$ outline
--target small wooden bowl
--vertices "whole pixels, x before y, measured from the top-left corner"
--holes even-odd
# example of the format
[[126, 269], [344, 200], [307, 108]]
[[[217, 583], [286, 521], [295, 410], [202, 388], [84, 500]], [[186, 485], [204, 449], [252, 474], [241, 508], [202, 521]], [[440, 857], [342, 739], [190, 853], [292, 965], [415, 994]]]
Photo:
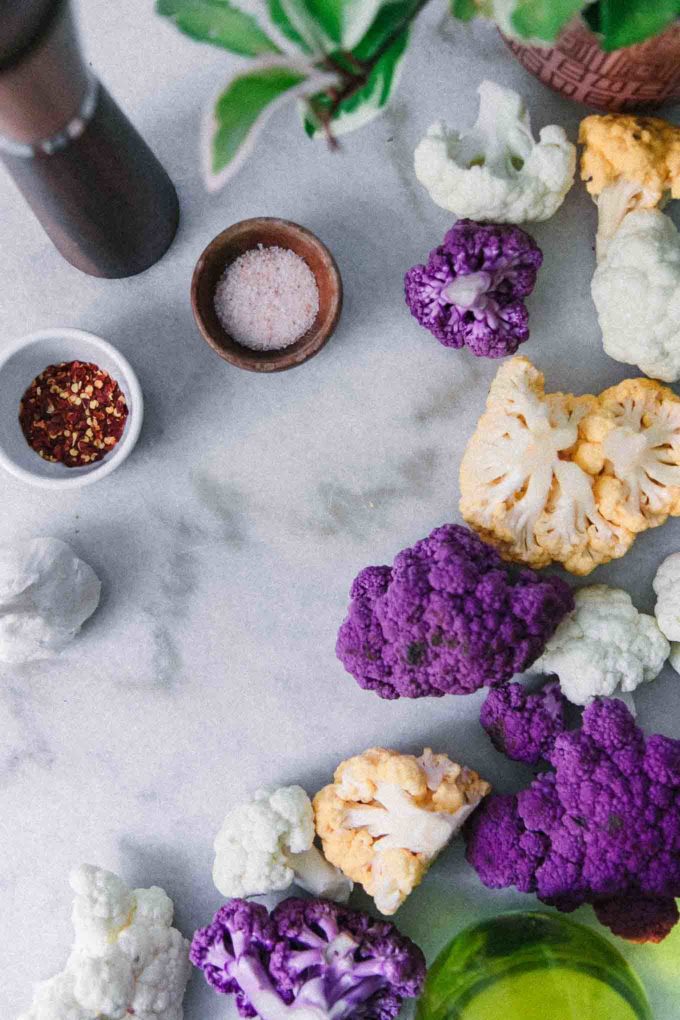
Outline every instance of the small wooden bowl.
[[[206, 342], [224, 359], [242, 369], [260, 372], [283, 371], [301, 364], [316, 354], [328, 341], [335, 329], [341, 313], [343, 292], [341, 277], [335, 261], [326, 246], [306, 228], [279, 218], [259, 217], [238, 222], [222, 232], [209, 244], [200, 257], [194, 270], [191, 287], [192, 308], [199, 329]], [[304, 259], [314, 274], [319, 292], [319, 312], [310, 330], [293, 344], [283, 349], [263, 351], [250, 349], [236, 342], [224, 329], [215, 310], [214, 299], [217, 285], [228, 265], [238, 257], [258, 245], [275, 246], [291, 250]]]

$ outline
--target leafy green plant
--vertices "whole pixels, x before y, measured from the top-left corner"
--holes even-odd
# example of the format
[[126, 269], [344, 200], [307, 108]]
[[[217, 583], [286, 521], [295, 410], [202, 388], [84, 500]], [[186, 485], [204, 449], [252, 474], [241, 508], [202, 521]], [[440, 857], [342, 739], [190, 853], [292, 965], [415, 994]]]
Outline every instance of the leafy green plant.
[[[367, 124], [385, 109], [396, 89], [413, 21], [430, 0], [265, 0], [267, 26], [229, 0], [156, 0], [156, 9], [190, 37], [250, 59], [250, 64], [235, 74], [218, 95], [207, 117], [204, 134], [204, 170], [209, 189], [216, 190], [236, 171], [254, 143], [263, 124], [279, 104], [296, 97], [300, 102], [304, 128], [309, 137], [324, 137], [334, 146], [339, 135]], [[680, 0], [449, 0], [453, 16], [466, 22], [479, 15], [496, 20], [502, 28], [520, 39], [551, 43], [574, 17], [581, 14], [601, 37], [604, 49], [611, 50], [637, 43], [662, 31], [680, 14]]]
[[[471, 0], [482, 14], [494, 17], [520, 39], [530, 39], [546, 43], [554, 42], [563, 28], [577, 15], [582, 14], [593, 30], [600, 35], [603, 49], [611, 51], [638, 43], [661, 32], [680, 15], [680, 0]], [[466, 0], [451, 0], [455, 4]]]
[[266, 120], [281, 102], [296, 97], [302, 99], [304, 129], [310, 137], [325, 136], [333, 145], [339, 134], [358, 128], [380, 114], [388, 104], [396, 86], [407, 46], [411, 22], [429, 0], [266, 0], [270, 24], [266, 29], [253, 17], [227, 0], [157, 0], [157, 11], [172, 20], [180, 30], [196, 39], [253, 59], [249, 66], [238, 72], [219, 93], [207, 119], [204, 135], [204, 172], [211, 191], [217, 189], [239, 168]]

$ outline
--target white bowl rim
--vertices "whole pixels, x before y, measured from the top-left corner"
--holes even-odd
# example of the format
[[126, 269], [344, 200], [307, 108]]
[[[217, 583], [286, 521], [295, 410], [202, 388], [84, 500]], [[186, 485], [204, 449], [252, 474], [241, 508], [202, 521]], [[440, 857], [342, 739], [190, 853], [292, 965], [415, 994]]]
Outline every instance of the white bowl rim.
[[75, 327], [53, 327], [32, 332], [14, 341], [0, 353], [0, 374], [8, 361], [21, 350], [43, 341], [64, 339], [86, 343], [105, 354], [111, 361], [118, 365], [129, 389], [132, 403], [124, 435], [114, 451], [88, 472], [68, 477], [57, 478], [44, 476], [25, 469], [8, 456], [0, 441], [0, 466], [15, 477], [29, 484], [45, 489], [76, 489], [98, 481], [110, 474], [129, 456], [138, 440], [143, 422], [144, 408], [143, 394], [136, 373], [124, 355], [110, 343], [97, 335]]

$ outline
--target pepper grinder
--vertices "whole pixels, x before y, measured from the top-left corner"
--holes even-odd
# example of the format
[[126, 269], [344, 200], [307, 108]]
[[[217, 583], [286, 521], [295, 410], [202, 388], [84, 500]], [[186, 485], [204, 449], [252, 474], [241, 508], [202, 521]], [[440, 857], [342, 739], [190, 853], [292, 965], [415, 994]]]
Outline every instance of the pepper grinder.
[[179, 204], [173, 184], [156, 157], [96, 77], [88, 70], [81, 53], [69, 0], [0, 0], [0, 158], [57, 249], [73, 266], [92, 276], [121, 279], [142, 272], [159, 260], [174, 239], [179, 219]]

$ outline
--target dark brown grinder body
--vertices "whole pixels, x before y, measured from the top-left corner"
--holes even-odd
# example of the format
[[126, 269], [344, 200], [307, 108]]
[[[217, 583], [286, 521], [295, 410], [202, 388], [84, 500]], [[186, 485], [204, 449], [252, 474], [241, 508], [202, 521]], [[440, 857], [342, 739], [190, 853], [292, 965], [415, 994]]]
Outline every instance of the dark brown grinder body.
[[175, 188], [157, 158], [83, 61], [68, 0], [0, 0], [0, 156], [18, 187], [58, 250], [73, 266], [95, 277], [122, 278], [142, 272], [159, 260], [174, 239], [179, 219], [179, 207]]

